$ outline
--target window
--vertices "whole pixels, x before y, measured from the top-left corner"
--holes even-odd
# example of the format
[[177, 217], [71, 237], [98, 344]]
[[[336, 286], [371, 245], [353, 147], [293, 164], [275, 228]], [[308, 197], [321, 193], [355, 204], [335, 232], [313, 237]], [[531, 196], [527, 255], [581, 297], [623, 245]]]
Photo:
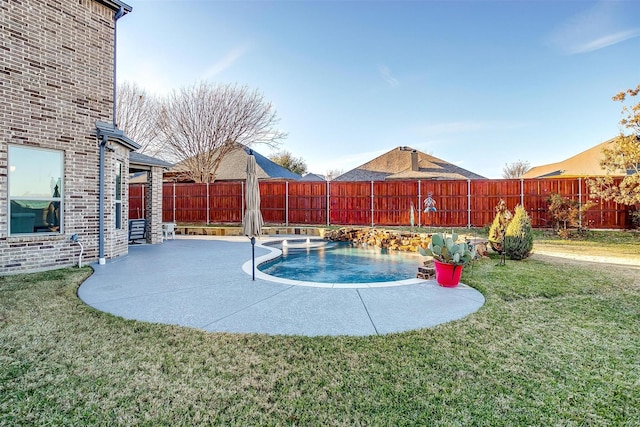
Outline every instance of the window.
[[115, 229], [122, 229], [122, 162], [116, 162], [115, 191]]
[[64, 167], [63, 152], [54, 150], [42, 149], [21, 146], [9, 145], [8, 159], [9, 163], [8, 177], [9, 191], [9, 227], [10, 235], [38, 233], [61, 233], [63, 221], [63, 184], [62, 179]]

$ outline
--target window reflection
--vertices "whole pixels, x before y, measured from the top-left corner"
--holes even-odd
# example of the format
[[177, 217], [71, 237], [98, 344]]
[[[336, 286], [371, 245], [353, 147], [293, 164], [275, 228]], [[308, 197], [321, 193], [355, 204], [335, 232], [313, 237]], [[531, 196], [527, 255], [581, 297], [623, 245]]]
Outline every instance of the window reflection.
[[9, 208], [10, 234], [42, 233], [61, 233], [63, 205], [62, 177], [63, 173], [63, 153], [59, 151], [9, 145], [9, 174], [8, 178], [10, 203]]

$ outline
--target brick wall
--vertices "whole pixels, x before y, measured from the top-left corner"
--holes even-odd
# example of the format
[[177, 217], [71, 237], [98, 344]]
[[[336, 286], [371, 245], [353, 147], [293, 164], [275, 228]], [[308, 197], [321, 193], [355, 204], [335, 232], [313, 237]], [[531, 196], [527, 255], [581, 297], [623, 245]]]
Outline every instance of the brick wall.
[[[123, 179], [128, 176], [129, 162], [129, 150], [121, 146], [110, 144], [116, 151], [105, 158], [105, 215], [104, 219], [105, 233], [104, 232], [105, 242], [104, 249], [106, 258], [112, 258], [128, 253], [128, 223], [127, 219], [128, 205], [128, 188], [127, 181]], [[120, 229], [116, 229], [115, 202], [116, 164], [118, 161], [122, 163], [123, 168], [122, 203], [122, 220]]]
[[163, 171], [161, 167], [152, 167], [147, 174], [145, 210], [145, 217], [147, 220], [147, 242], [153, 244], [162, 243], [163, 239], [162, 230], [162, 219]]
[[[79, 246], [70, 241], [71, 234], [77, 234], [85, 249], [83, 262], [95, 261], [98, 256], [98, 211], [99, 151], [95, 134], [95, 120], [112, 122], [113, 66], [113, 10], [93, 0], [66, 1], [14, 0], [0, 2], [0, 274], [47, 269], [76, 264]], [[9, 144], [64, 150], [64, 204], [63, 233], [58, 235], [8, 236], [7, 155]], [[105, 250], [105, 257], [110, 258], [127, 252], [126, 224], [123, 230], [114, 230], [114, 169], [117, 158], [123, 162], [125, 183], [128, 169], [128, 150], [118, 146], [115, 152], [108, 152], [105, 161], [106, 178], [105, 221]], [[126, 221], [128, 186], [124, 185], [122, 221]]]

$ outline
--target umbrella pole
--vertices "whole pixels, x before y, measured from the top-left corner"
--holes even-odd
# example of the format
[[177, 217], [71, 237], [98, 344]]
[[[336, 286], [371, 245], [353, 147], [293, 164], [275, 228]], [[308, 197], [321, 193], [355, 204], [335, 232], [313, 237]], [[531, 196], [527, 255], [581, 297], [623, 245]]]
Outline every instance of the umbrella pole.
[[256, 281], [255, 280], [255, 237], [251, 237], [252, 253], [252, 280]]

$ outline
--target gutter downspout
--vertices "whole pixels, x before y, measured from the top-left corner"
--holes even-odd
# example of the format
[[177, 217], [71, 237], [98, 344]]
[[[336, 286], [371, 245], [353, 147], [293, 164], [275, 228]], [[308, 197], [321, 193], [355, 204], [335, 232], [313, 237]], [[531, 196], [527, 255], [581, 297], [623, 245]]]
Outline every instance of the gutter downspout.
[[104, 252], [104, 180], [104, 166], [105, 148], [108, 139], [107, 135], [102, 135], [102, 139], [99, 146], [99, 264], [103, 266], [106, 262]]
[[[103, 265], [106, 263], [104, 251], [104, 217], [105, 213], [104, 200], [104, 177], [105, 149], [108, 139], [107, 135], [102, 135], [102, 139], [100, 143], [99, 152], [99, 264]], [[116, 65], [117, 43], [117, 20], [125, 14], [124, 8], [121, 6], [114, 16], [114, 33], [113, 68], [113, 121], [114, 129], [117, 128], [116, 119], [117, 110], [116, 101], [117, 86], [116, 79]]]

